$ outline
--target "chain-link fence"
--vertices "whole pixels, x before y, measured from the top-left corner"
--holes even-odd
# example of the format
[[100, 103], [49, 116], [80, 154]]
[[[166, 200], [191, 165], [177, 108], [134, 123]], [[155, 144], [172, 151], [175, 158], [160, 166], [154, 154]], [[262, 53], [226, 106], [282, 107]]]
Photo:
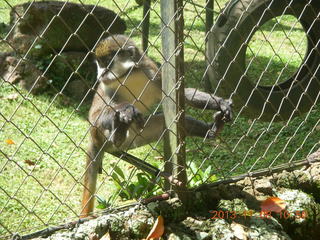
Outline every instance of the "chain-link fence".
[[[0, 4], [1, 35], [0, 80], [0, 236], [8, 237], [16, 233], [23, 235], [45, 227], [78, 218], [81, 213], [85, 216], [98, 213], [98, 208], [113, 209], [131, 200], [142, 201], [165, 192], [164, 198], [175, 193], [187, 202], [192, 189], [203, 184], [217, 184], [246, 176], [267, 174], [273, 171], [310, 163], [306, 157], [319, 148], [319, 108], [318, 103], [320, 86], [319, 73], [320, 3], [312, 0], [232, 0], [186, 1], [142, 0], [39, 1], [22, 2], [2, 0]], [[228, 99], [232, 99], [232, 115]]]

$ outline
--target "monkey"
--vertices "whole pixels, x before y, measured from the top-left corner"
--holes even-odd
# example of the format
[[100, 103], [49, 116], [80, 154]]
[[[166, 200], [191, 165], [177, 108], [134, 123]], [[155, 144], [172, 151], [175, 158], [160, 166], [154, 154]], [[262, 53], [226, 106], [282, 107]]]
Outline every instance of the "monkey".
[[[165, 129], [165, 122], [163, 113], [151, 113], [152, 106], [161, 102], [162, 94], [162, 83], [160, 70], [154, 61], [143, 53], [129, 37], [124, 35], [112, 35], [98, 42], [94, 50], [95, 59], [97, 67], [97, 80], [99, 83], [89, 111], [90, 135], [90, 141], [87, 153], [86, 164], [86, 171], [84, 175], [84, 188], [82, 200], [82, 207], [81, 216], [84, 217], [92, 213], [94, 206], [94, 195], [96, 190], [97, 174], [102, 172], [102, 161], [104, 152], [113, 153], [120, 151], [126, 151], [152, 142], [160, 139]], [[185, 88], [185, 102], [192, 107], [209, 110], [219, 110], [222, 114], [225, 121], [230, 121], [232, 117], [231, 107], [232, 103], [232, 99], [225, 99], [198, 90], [193, 88]], [[212, 123], [208, 123], [195, 119], [190, 116], [185, 116], [185, 132], [187, 136], [206, 137], [210, 138], [214, 137], [210, 132], [214, 126]]]

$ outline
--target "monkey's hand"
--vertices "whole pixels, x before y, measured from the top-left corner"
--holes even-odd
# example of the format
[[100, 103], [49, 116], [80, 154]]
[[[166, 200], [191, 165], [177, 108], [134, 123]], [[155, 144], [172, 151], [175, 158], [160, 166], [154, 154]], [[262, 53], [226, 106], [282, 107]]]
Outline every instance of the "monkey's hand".
[[[219, 100], [219, 105], [220, 111], [222, 115], [222, 117], [223, 118], [219, 119], [225, 122], [228, 122], [232, 120], [232, 106], [233, 102], [232, 99], [223, 99]], [[216, 117], [214, 115], [214, 117], [216, 121]]]
[[137, 108], [130, 104], [124, 103], [125, 104], [120, 104], [114, 107], [112, 124], [111, 125], [111, 131], [112, 133], [110, 137], [111, 142], [117, 147], [120, 147], [125, 141], [127, 137], [127, 133], [132, 123], [136, 124], [138, 128], [142, 129], [144, 124], [144, 120], [142, 115]]
[[219, 102], [220, 111], [217, 112], [213, 115], [214, 123], [211, 124], [210, 129], [208, 133], [207, 137], [212, 138], [213, 138], [217, 137], [222, 130], [224, 126], [225, 123], [231, 121], [232, 119], [232, 100], [230, 99], [220, 99]]
[[116, 107], [116, 111], [120, 122], [125, 124], [129, 125], [134, 122], [140, 129], [143, 128], [144, 122], [143, 116], [137, 108], [130, 104], [121, 104]]

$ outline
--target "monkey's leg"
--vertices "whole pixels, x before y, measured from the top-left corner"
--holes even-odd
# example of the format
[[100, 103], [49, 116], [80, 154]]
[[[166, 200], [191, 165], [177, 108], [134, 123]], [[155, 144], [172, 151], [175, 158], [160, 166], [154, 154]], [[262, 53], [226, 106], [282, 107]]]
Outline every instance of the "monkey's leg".
[[97, 178], [97, 174], [101, 171], [101, 166], [102, 160], [104, 153], [103, 149], [101, 149], [102, 145], [95, 145], [91, 142], [89, 147], [88, 154], [86, 160], [86, 168], [84, 178], [84, 188], [81, 207], [81, 212], [80, 216], [82, 217], [86, 217], [90, 215], [93, 211], [94, 207], [94, 196], [96, 189]]
[[[163, 113], [159, 113], [152, 116], [146, 120], [146, 124], [143, 127], [141, 131], [137, 129], [130, 129], [128, 136], [121, 146], [121, 150], [126, 150], [131, 149], [142, 146], [155, 141], [161, 140], [165, 130], [165, 124], [164, 117]], [[212, 125], [199, 120], [193, 118], [189, 116], [185, 116], [185, 127], [186, 135], [189, 136], [206, 137], [208, 132], [212, 129]]]

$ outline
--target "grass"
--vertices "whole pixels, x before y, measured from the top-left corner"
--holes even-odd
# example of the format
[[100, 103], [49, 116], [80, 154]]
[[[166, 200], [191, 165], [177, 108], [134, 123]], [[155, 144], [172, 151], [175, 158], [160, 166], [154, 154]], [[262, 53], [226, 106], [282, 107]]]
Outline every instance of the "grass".
[[[48, 224], [56, 224], [78, 216], [82, 188], [81, 184], [84, 167], [85, 151], [88, 141], [87, 105], [80, 106], [76, 103], [67, 101], [63, 98], [46, 94], [35, 96], [29, 95], [17, 86], [13, 86], [0, 80], [0, 237], [15, 232], [31, 232]], [[240, 115], [233, 123], [226, 126], [219, 139], [205, 142], [201, 139], [187, 139], [187, 161], [193, 161], [203, 171], [212, 165], [212, 173], [219, 178], [289, 162], [303, 159], [319, 146], [319, 106], [316, 106], [309, 114], [297, 117], [288, 122], [268, 123], [248, 119]], [[281, 24], [273, 29], [274, 21], [270, 21], [251, 40], [247, 54], [247, 65], [251, 79], [258, 79], [269, 63], [269, 67], [261, 78], [259, 85], [273, 85], [285, 65], [286, 67], [281, 76], [280, 81], [293, 74], [302, 61], [293, 46], [299, 46], [298, 50], [303, 56], [306, 46], [302, 29], [291, 17], [286, 17], [281, 20]], [[204, 54], [204, 10], [187, 3], [185, 13], [185, 50], [186, 86], [203, 89], [204, 83], [202, 77], [205, 69]], [[127, 33], [139, 44], [141, 37], [137, 27], [141, 20], [142, 9], [137, 7], [134, 1], [118, 0], [117, 5], [109, 1], [100, 1], [99, 5], [105, 6], [117, 12], [124, 10], [122, 17], [126, 20], [128, 28]], [[113, 195], [113, 201], [118, 201], [116, 190], [109, 177], [112, 171], [108, 165], [115, 162], [126, 172], [129, 180], [137, 171], [129, 165], [107, 155], [104, 161], [105, 174], [99, 176], [98, 195], [107, 198]], [[159, 1], [153, 1], [151, 16], [149, 55], [158, 62], [162, 62], [160, 51], [161, 47], [159, 8]], [[156, 152], [149, 146], [134, 150], [133, 154], [153, 164], [161, 166], [161, 161], [157, 159], [161, 154], [162, 144], [155, 145]], [[8, 23], [10, 7], [3, 0], [0, 4], [0, 21]], [[187, 108], [187, 113], [207, 121], [211, 121], [211, 113]], [[290, 29], [294, 25], [289, 41], [283, 34], [283, 29]], [[223, 0], [214, 6], [216, 11], [220, 11], [219, 6], [223, 6]], [[12, 139], [16, 144], [7, 144], [6, 139]], [[6, 44], [0, 44], [0, 49], [7, 50]], [[9, 98], [19, 90], [18, 97]], [[82, 2], [96, 4], [94, 0]], [[13, 5], [21, 1], [9, 1]], [[265, 35], [273, 46], [266, 42]], [[255, 61], [249, 62], [256, 55]], [[0, 36], [5, 37], [5, 31]]]

